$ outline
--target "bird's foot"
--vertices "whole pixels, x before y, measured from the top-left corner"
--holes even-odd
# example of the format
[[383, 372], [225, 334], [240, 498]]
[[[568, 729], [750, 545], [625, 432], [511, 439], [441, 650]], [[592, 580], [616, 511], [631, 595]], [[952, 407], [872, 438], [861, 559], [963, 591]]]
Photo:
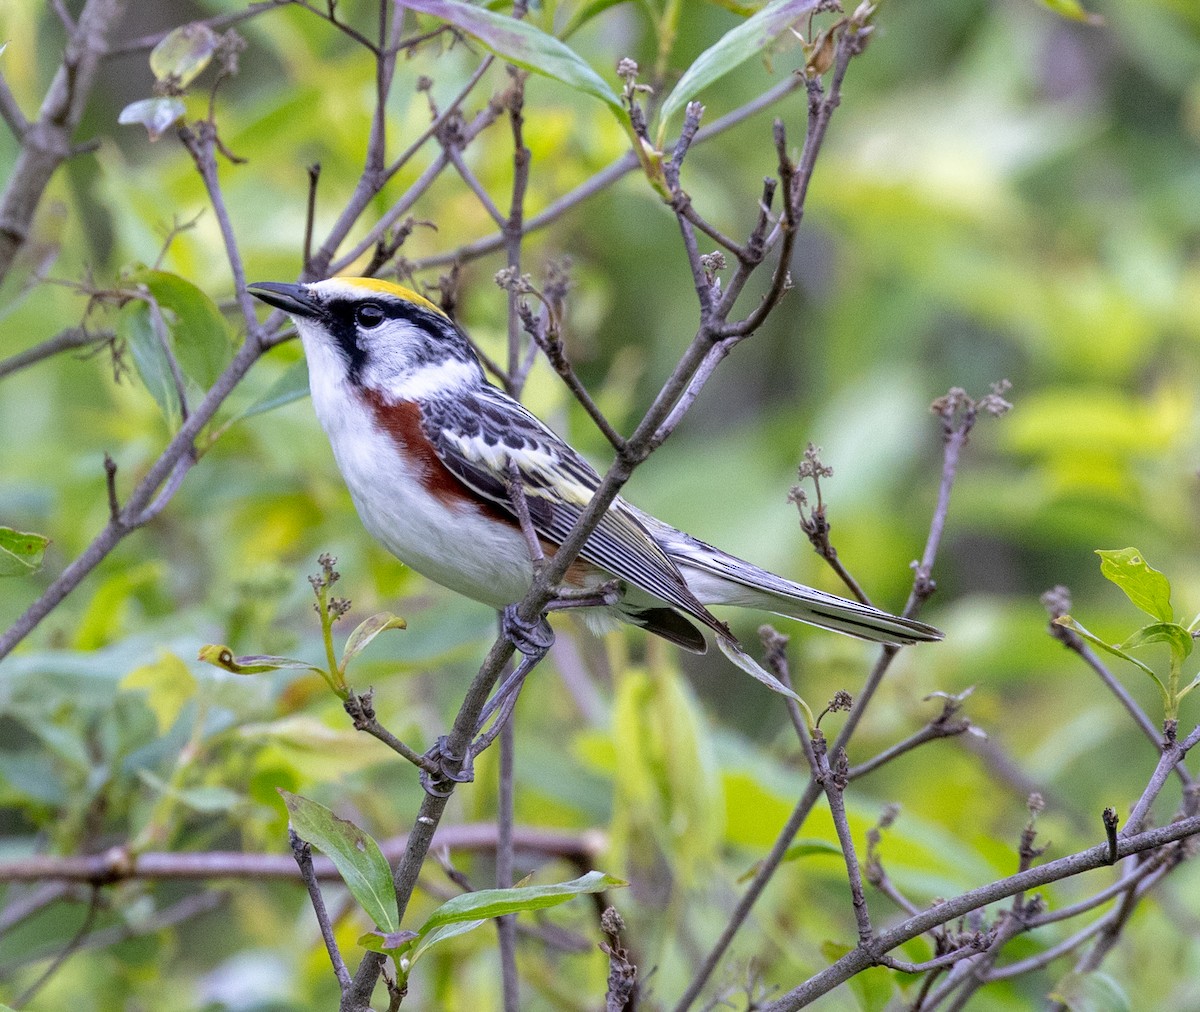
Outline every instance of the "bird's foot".
[[445, 735], [439, 737], [431, 749], [425, 753], [424, 757], [432, 767], [423, 769], [420, 775], [420, 782], [425, 791], [432, 796], [442, 798], [448, 797], [452, 792], [455, 784], [472, 782], [474, 778], [473, 766], [474, 750], [469, 749], [465, 757], [458, 756], [450, 751], [448, 739]]
[[505, 607], [501, 614], [501, 628], [504, 635], [524, 657], [541, 659], [554, 643], [555, 636], [549, 624], [543, 616], [535, 622], [531, 623], [522, 618], [516, 605], [510, 604]]
[[594, 587], [582, 588], [560, 588], [555, 598], [550, 601], [546, 607], [546, 612], [578, 608], [610, 607], [618, 603], [621, 597], [621, 589], [619, 581], [612, 579]]

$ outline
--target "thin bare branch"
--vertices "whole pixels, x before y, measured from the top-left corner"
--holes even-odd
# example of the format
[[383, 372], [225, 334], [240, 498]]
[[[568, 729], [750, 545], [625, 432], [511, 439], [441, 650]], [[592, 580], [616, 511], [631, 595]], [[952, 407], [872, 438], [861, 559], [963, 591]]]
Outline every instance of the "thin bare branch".
[[[696, 1000], [738, 932], [745, 923], [754, 905], [782, 862], [792, 841], [806, 820], [821, 791], [814, 776], [809, 781], [767, 855], [762, 860], [746, 891], [740, 899], [717, 940], [701, 962], [697, 971], [674, 1008], [674, 1012], [686, 1012]], [[883, 647], [862, 688], [858, 693], [833, 746], [834, 750], [845, 749], [898, 652], [898, 647], [889, 645]], [[961, 445], [952, 446], [948, 440], [944, 446], [939, 498], [922, 558], [932, 566], [939, 546], [951, 489], [956, 475]], [[918, 585], [929, 582], [919, 569], [914, 576], [914, 584], [904, 614], [913, 617], [929, 593], [917, 593]]]
[[[231, 13], [216, 16], [200, 21], [216, 32], [219, 32], [265, 13], [291, 4], [293, 0], [258, 0], [245, 8]], [[120, 56], [149, 51], [159, 44], [174, 28], [130, 39], [122, 40], [108, 46], [103, 54], [105, 59]]]
[[327, 953], [343, 994], [351, 985], [350, 974], [342, 957], [334, 936], [333, 928], [318, 884], [313, 869], [313, 863], [310, 845], [299, 837], [289, 825], [288, 832], [289, 843], [302, 880], [307, 888]]
[[210, 120], [199, 122], [194, 128], [182, 126], [177, 130], [180, 139], [191, 156], [204, 184], [220, 228], [226, 255], [232, 274], [235, 296], [247, 333], [256, 333], [258, 327], [253, 298], [246, 290], [246, 277], [240, 250], [219, 181], [215, 156], [218, 141], [216, 124]]
[[[627, 152], [578, 186], [550, 204], [540, 212], [529, 217], [525, 222], [524, 235], [528, 235], [555, 222], [575, 207], [608, 188], [619, 179], [639, 167], [637, 156], [632, 152]], [[803, 85], [803, 77], [790, 74], [787, 79], [753, 100], [702, 128], [696, 133], [693, 144], [703, 143], [777, 103]], [[504, 234], [498, 233], [448, 251], [414, 261], [412, 266], [415, 271], [476, 259], [502, 249], [504, 245]]]
[[[1162, 733], [1120, 681], [1086, 642], [1068, 628], [1057, 624], [1054, 619], [1066, 614], [1070, 609], [1070, 594], [1067, 588], [1058, 586], [1042, 595], [1041, 600], [1049, 613], [1051, 620], [1048, 630], [1050, 635], [1080, 656], [1096, 674], [1129, 714], [1147, 739], [1159, 749], [1162, 744]], [[1178, 764], [1173, 770], [1185, 788], [1191, 785], [1193, 779], [1183, 764]]]
[[90, 931], [101, 907], [102, 893], [98, 888], [93, 890], [85, 916], [77, 931], [51, 962], [44, 972], [20, 994], [12, 1003], [13, 1009], [20, 1009], [30, 1002], [61, 968], [70, 957], [78, 950]]
[[957, 698], [950, 698], [945, 701], [942, 713], [912, 735], [879, 753], [870, 759], [851, 768], [849, 772], [849, 780], [854, 781], [893, 761], [899, 757], [927, 742], [960, 735], [972, 729], [970, 721], [956, 716], [962, 702]]
[[62, 352], [82, 348], [89, 348], [111, 342], [115, 339], [115, 331], [106, 329], [100, 330], [89, 330], [83, 326], [65, 329], [53, 337], [30, 348], [0, 361], [0, 379]]
[[818, 728], [813, 733], [813, 752], [816, 762], [814, 773], [826, 796], [846, 867], [860, 946], [869, 946], [874, 936], [862, 882], [862, 874], [858, 861], [844, 802], [844, 789], [848, 781], [849, 770], [844, 751], [835, 752], [833, 762], [830, 762], [824, 733]]
[[[496, 887], [501, 888], [512, 887], [514, 879], [514, 855], [513, 850], [515, 750], [514, 719], [506, 719], [501, 726], [497, 814], [498, 836], [496, 854]], [[516, 919], [513, 915], [497, 918], [497, 925], [502, 982], [503, 1006], [506, 1012], [520, 1012], [519, 981], [516, 960]]]

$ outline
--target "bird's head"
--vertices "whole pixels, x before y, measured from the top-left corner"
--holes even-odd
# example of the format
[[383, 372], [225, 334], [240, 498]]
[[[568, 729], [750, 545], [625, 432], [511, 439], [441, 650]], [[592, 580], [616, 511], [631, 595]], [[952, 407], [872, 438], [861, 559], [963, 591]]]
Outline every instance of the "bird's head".
[[305, 284], [266, 282], [247, 286], [252, 295], [290, 315], [297, 326], [311, 371], [320, 371], [325, 382], [345, 381], [354, 386], [384, 392], [398, 398], [418, 397], [443, 390], [484, 382], [482, 369], [464, 333], [446, 314], [426, 298], [402, 286], [378, 279], [341, 277]]

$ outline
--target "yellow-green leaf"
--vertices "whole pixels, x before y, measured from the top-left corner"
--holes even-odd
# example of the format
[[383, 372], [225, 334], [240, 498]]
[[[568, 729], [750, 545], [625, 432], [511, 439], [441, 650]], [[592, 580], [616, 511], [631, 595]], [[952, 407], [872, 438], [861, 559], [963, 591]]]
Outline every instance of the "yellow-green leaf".
[[407, 624], [404, 619], [390, 613], [378, 613], [361, 622], [350, 635], [344, 649], [340, 667], [344, 673], [349, 662], [379, 635], [386, 631], [394, 629], [407, 629]]
[[1149, 566], [1140, 552], [1135, 548], [1130, 547], [1122, 550], [1099, 550], [1095, 553], [1100, 556], [1102, 574], [1121, 589], [1135, 606], [1160, 622], [1170, 623], [1174, 620], [1170, 599], [1171, 586], [1165, 575]]
[[83, 615], [76, 624], [73, 645], [77, 650], [86, 651], [94, 650], [113, 642], [123, 635], [125, 621], [135, 597], [153, 587], [163, 573], [161, 562], [147, 561], [121, 570], [106, 578], [93, 595]]
[[160, 334], [155, 325], [149, 305], [145, 301], [135, 300], [126, 304], [118, 314], [116, 330], [118, 336], [129, 350], [139, 377], [159, 407], [171, 430], [177, 429], [181, 419], [181, 408], [178, 388], [175, 382], [167, 352], [166, 335]]
[[300, 660], [284, 657], [268, 655], [257, 655], [235, 656], [228, 646], [209, 644], [201, 648], [198, 654], [198, 659], [209, 664], [238, 675], [251, 675], [284, 669], [289, 670], [309, 670], [323, 675], [322, 669]]
[[1042, 4], [1048, 9], [1065, 18], [1082, 22], [1093, 25], [1104, 25], [1104, 20], [1101, 15], [1087, 11], [1079, 0], [1041, 0]]
[[167, 83], [177, 88], [185, 88], [207, 67], [219, 45], [219, 36], [207, 25], [202, 22], [193, 22], [179, 27], [167, 34], [152, 50], [149, 59], [151, 69], [159, 83]]
[[421, 939], [412, 955], [411, 962], [415, 962], [433, 945], [474, 929], [489, 919], [519, 912], [543, 909], [563, 903], [577, 896], [625, 887], [627, 882], [598, 871], [590, 871], [583, 876], [567, 882], [533, 886], [521, 886], [505, 889], [484, 889], [455, 896], [437, 908], [422, 926], [418, 933]]
[[173, 653], [164, 651], [155, 662], [136, 668], [124, 677], [119, 684], [120, 689], [128, 691], [145, 691], [147, 705], [154, 714], [159, 733], [164, 733], [173, 726], [183, 708], [196, 694], [197, 684], [183, 660]]
[[44, 549], [49, 543], [49, 539], [39, 534], [18, 531], [7, 527], [0, 527], [0, 577], [25, 575], [36, 571], [41, 566]]

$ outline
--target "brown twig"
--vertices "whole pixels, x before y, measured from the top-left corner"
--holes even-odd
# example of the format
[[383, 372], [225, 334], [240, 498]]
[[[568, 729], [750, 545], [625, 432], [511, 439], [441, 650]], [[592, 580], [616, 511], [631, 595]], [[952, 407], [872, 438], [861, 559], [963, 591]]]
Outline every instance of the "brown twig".
[[420, 769], [432, 774], [437, 770], [434, 763], [398, 738], [378, 721], [372, 704], [373, 694], [371, 690], [360, 694], [351, 689], [342, 706], [351, 718], [355, 729], [371, 735]]
[[303, 242], [303, 277], [312, 277], [312, 246], [318, 184], [321, 170], [320, 162], [308, 165], [307, 172], [309, 181]]

